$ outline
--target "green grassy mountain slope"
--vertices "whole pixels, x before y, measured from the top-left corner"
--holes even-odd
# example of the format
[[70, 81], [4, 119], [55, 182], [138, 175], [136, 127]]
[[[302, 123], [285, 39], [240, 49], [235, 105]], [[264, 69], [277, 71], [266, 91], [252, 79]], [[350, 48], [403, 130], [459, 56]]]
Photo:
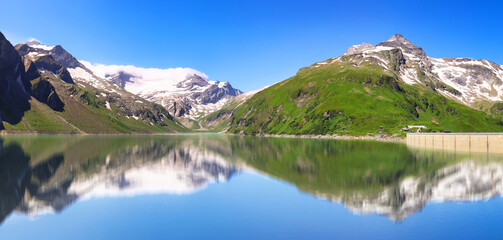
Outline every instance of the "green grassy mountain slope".
[[35, 98], [30, 99], [31, 108], [25, 112], [20, 122], [15, 124], [4, 123], [5, 130], [48, 132], [81, 133], [126, 133], [141, 132], [145, 133], [162, 132], [177, 132], [186, 130], [174, 119], [168, 119], [169, 114], [166, 111], [164, 116], [159, 116], [162, 122], [151, 124], [118, 114], [112, 107], [108, 108], [106, 101], [99, 99], [91, 89], [85, 89], [75, 85], [66, 83], [56, 78], [47, 77], [45, 81], [51, 83], [64, 106], [60, 111], [55, 111], [48, 105], [41, 102]]
[[[371, 62], [356, 62], [350, 57], [344, 56], [339, 58], [326, 60], [324, 64], [317, 64], [300, 70], [295, 76], [274, 85], [258, 93], [235, 109], [228, 132], [234, 133], [255, 134], [261, 133], [274, 134], [325, 134], [358, 135], [376, 134], [381, 131], [390, 134], [398, 133], [407, 125], [426, 125], [430, 131], [438, 131], [444, 129], [459, 132], [503, 131], [503, 121], [492, 117], [481, 111], [476, 110], [446, 98], [431, 88], [421, 85], [409, 85], [400, 80], [393, 71], [386, 71], [383, 67]], [[401, 64], [402, 54], [394, 49], [389, 52], [390, 69], [394, 69], [393, 64], [397, 65]]]

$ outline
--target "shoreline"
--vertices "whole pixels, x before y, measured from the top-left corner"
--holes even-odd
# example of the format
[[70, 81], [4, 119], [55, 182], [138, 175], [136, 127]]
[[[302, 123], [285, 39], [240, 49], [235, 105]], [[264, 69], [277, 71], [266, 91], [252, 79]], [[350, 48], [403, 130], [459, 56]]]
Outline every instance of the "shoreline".
[[13, 135], [66, 135], [77, 136], [98, 135], [134, 135], [155, 134], [178, 134], [176, 133], [154, 133], [142, 132], [114, 133], [90, 133], [68, 132], [62, 132], [40, 131], [28, 131], [8, 130], [0, 130], [0, 136]]
[[241, 134], [227, 133], [221, 132], [217, 133], [213, 132], [177, 132], [165, 133], [161, 132], [149, 133], [144, 132], [126, 133], [89, 133], [67, 132], [55, 132], [33, 131], [2, 130], [0, 132], [0, 136], [13, 135], [73, 135], [77, 136], [94, 135], [143, 135], [148, 134], [155, 135], [198, 134], [219, 134], [241, 136], [273, 137], [284, 138], [297, 138], [320, 139], [328, 139], [351, 140], [369, 140], [385, 142], [406, 142], [406, 138], [388, 135], [365, 136], [335, 135], [302, 135], [280, 134], [253, 134], [255, 135]]
[[401, 142], [405, 143], [407, 138], [403, 138], [395, 136], [387, 135], [365, 136], [333, 135], [302, 135], [280, 134], [257, 134], [253, 135], [239, 134], [229, 134], [227, 135], [249, 136], [268, 137], [291, 138], [298, 138], [321, 139], [328, 139], [351, 140], [369, 140], [385, 142]]

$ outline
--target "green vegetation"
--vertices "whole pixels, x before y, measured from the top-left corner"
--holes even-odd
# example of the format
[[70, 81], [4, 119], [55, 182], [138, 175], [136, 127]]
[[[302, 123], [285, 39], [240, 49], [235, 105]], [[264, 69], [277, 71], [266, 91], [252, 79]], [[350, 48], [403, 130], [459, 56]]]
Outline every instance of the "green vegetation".
[[23, 117], [20, 122], [14, 125], [9, 124], [8, 122], [4, 122], [4, 126], [6, 130], [31, 131], [41, 130], [49, 132], [64, 132], [73, 133], [77, 131], [57, 115], [59, 114], [54, 111], [48, 106], [42, 103], [35, 99], [30, 100], [31, 108], [25, 112]]
[[201, 124], [205, 129], [210, 129], [206, 131], [213, 132], [225, 132], [229, 127], [236, 108], [240, 106], [240, 101], [233, 99], [232, 101], [220, 109], [205, 116], [199, 120]]
[[503, 102], [495, 102], [481, 101], [475, 104], [475, 108], [479, 109], [482, 111], [486, 112], [490, 115], [497, 119], [502, 119], [503, 121]]
[[81, 88], [73, 84], [66, 83], [51, 75], [49, 75], [45, 81], [38, 78], [31, 83], [39, 85], [40, 80], [49, 85], [43, 88], [38, 88], [40, 92], [37, 96], [45, 96], [39, 99], [45, 100], [50, 96], [54, 96], [61, 102], [59, 111], [53, 111], [48, 104], [51, 101], [41, 102], [33, 97], [30, 101], [31, 108], [23, 113], [25, 114], [20, 121], [14, 125], [4, 122], [5, 130], [26, 131], [31, 131], [53, 133], [145, 133], [168, 132], [179, 132], [188, 131], [178, 121], [172, 118], [166, 110], [157, 104], [152, 104], [154, 110], [161, 115], [155, 115], [150, 109], [144, 108], [138, 108], [134, 114], [142, 117], [143, 119], [138, 120], [124, 116], [113, 103], [108, 103], [112, 110], [107, 108], [106, 100], [100, 99], [96, 90], [92, 88]]
[[275, 134], [329, 134], [350, 135], [397, 134], [407, 125], [425, 125], [429, 127], [429, 131], [438, 131], [445, 129], [457, 132], [484, 132], [503, 131], [503, 121], [494, 118], [481, 111], [475, 110], [444, 97], [431, 88], [405, 84], [394, 75], [385, 71], [380, 67], [366, 62], [358, 65], [348, 62], [338, 62], [333, 64], [319, 65], [301, 69], [295, 76], [272, 86], [258, 93], [237, 108], [231, 122], [229, 132], [235, 133], [256, 134], [262, 133]]

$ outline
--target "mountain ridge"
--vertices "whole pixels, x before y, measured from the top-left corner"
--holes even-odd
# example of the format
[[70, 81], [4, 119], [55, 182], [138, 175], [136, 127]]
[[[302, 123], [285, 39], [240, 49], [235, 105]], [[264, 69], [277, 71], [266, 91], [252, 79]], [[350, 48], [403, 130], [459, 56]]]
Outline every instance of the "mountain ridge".
[[92, 71], [101, 78], [106, 79], [119, 85], [124, 89], [144, 98], [162, 105], [174, 116], [180, 118], [198, 119], [218, 109], [227, 103], [229, 99], [242, 93], [240, 90], [233, 88], [229, 82], [222, 82], [209, 80], [205, 74], [193, 69], [187, 68], [170, 68], [166, 69], [148, 68], [142, 68], [129, 65], [112, 65], [92, 64], [86, 61], [82, 61], [86, 67]]
[[103, 93], [73, 77], [71, 72], [63, 65], [76, 66], [75, 58], [60, 46], [47, 46], [33, 41], [28, 44], [18, 44], [14, 48], [2, 33], [0, 37], [0, 61], [2, 65], [0, 69], [0, 82], [2, 93], [0, 97], [0, 118], [2, 122], [0, 130], [10, 132], [82, 133], [113, 133], [185, 131], [184, 127], [177, 121], [161, 106], [151, 103], [125, 91], [120, 92], [116, 91], [115, 95]]
[[[399, 134], [406, 125], [427, 125], [430, 131], [439, 131], [445, 129], [456, 131], [503, 131], [503, 120], [491, 110], [503, 100], [503, 88], [502, 84], [503, 68], [486, 60], [475, 62], [469, 59], [441, 60], [428, 57], [423, 50], [400, 35], [395, 35], [386, 41], [376, 45], [364, 44], [351, 46], [343, 56], [332, 58], [301, 69], [295, 76], [274, 85], [256, 94], [232, 112], [233, 117], [228, 131], [232, 133], [255, 134], [331, 134], [350, 135]], [[481, 102], [486, 109], [477, 107]], [[486, 102], [496, 105], [488, 107]], [[491, 86], [492, 90], [488, 92], [487, 87]]]

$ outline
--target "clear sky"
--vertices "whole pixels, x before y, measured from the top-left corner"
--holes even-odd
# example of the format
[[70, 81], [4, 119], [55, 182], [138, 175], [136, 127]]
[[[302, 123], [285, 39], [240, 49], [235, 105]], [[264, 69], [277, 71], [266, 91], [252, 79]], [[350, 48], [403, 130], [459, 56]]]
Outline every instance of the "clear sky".
[[387, 40], [392, 34], [399, 33], [425, 50], [428, 55], [434, 57], [466, 57], [487, 59], [503, 65], [503, 1], [320, 1], [314, 0], [306, 1], [240, 0], [222, 1], [215, 0], [187, 1], [161, 1], [145, 0], [139, 1], [71, 0], [2, 0], [0, 6], [0, 29], [14, 45], [33, 37], [48, 45], [60, 44], [77, 58], [95, 63], [129, 65], [141, 67], [167, 68], [174, 67], [190, 67], [206, 73], [211, 80], [228, 81], [235, 87], [245, 91], [256, 89], [293, 76], [299, 68], [333, 57], [342, 55], [350, 45], [366, 42], [374, 44]]

